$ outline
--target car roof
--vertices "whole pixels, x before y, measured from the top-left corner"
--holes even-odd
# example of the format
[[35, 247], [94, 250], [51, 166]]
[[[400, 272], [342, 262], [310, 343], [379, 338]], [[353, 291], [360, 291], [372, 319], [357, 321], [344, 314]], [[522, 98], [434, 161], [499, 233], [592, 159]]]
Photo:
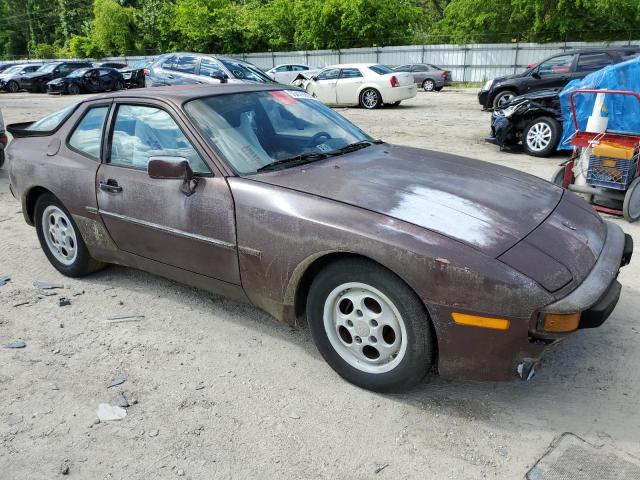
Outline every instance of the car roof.
[[172, 56], [177, 56], [186, 55], [200, 57], [206, 57], [218, 59], [221, 59], [243, 63], [251, 63], [247, 61], [240, 58], [235, 58], [222, 55], [202, 53], [188, 52], [172, 52], [163, 54], [155, 58], [154, 61], [168, 58]]
[[166, 86], [167, 87], [154, 87], [139, 89], [124, 90], [116, 92], [112, 92], [92, 97], [83, 101], [90, 101], [99, 99], [118, 98], [149, 99], [151, 100], [160, 99], [179, 105], [188, 100], [205, 97], [229, 94], [262, 91], [293, 90], [303, 91], [302, 89], [292, 86], [273, 84], [226, 83], [224, 84], [216, 84], [204, 85], [198, 84]]
[[561, 52], [554, 55], [553, 56], [568, 54], [578, 54], [591, 53], [614, 52], [621, 52], [636, 51], [640, 51], [640, 46], [620, 46], [596, 48], [573, 49], [569, 49], [564, 52]]
[[380, 65], [377, 63], [350, 63], [348, 64], [340, 64], [330, 65], [323, 68], [365, 68], [376, 65]]

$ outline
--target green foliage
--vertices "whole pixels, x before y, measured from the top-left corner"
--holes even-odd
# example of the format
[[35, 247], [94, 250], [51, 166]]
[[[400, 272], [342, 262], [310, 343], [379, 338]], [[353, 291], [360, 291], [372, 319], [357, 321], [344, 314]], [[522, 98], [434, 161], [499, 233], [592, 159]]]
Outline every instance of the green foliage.
[[154, 54], [174, 50], [231, 53], [256, 51], [363, 47], [421, 43], [469, 43], [523, 41], [608, 41], [640, 38], [640, 0], [0, 0], [0, 57], [23, 56], [57, 56], [98, 57], [108, 55]]

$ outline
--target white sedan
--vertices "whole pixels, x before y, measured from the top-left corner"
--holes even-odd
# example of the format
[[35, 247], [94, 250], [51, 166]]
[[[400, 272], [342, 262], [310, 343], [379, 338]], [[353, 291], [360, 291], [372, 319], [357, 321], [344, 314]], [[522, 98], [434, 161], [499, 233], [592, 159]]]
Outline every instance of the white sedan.
[[307, 65], [303, 64], [282, 64], [274, 67], [266, 72], [272, 79], [281, 84], [290, 84], [299, 74], [303, 72], [308, 75], [312, 75], [318, 72], [318, 69], [313, 69]]
[[398, 105], [403, 100], [415, 97], [418, 91], [411, 73], [395, 72], [384, 65], [369, 63], [365, 64], [345, 64], [330, 66], [323, 69], [316, 75], [305, 81], [303, 85], [306, 91], [327, 105], [351, 106], [358, 105], [368, 109], [377, 108], [383, 104], [392, 105]]

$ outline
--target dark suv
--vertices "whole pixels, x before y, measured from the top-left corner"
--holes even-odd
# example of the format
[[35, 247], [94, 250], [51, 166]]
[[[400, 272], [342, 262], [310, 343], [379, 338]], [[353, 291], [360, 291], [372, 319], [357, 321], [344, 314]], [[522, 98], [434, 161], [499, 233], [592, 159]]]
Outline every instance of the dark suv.
[[544, 89], [555, 89], [559, 91], [572, 80], [581, 78], [606, 66], [622, 62], [640, 54], [640, 47], [624, 47], [568, 51], [548, 58], [521, 73], [500, 77], [487, 81], [478, 95], [479, 103], [486, 109], [501, 107], [513, 97]]
[[16, 79], [19, 85], [19, 89], [23, 89], [32, 92], [36, 92], [47, 93], [47, 83], [51, 80], [67, 76], [74, 71], [80, 68], [92, 68], [92, 62], [53, 62], [42, 65], [37, 71], [28, 74], [22, 75]]
[[276, 82], [260, 69], [252, 64], [241, 60], [204, 54], [186, 53], [172, 53], [160, 56], [152, 65], [148, 67], [149, 72], [145, 81], [147, 87], [157, 86], [206, 83], [229, 83], [243, 82], [272, 84]]

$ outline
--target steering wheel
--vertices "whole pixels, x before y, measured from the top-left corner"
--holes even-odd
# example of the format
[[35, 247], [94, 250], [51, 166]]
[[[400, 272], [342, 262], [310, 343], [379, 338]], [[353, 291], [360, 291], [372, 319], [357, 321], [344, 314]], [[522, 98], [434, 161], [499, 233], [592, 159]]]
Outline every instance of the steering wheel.
[[323, 131], [316, 133], [307, 143], [306, 147], [313, 147], [317, 146], [320, 142], [321, 139], [332, 139], [332, 136], [328, 133], [324, 131]]

